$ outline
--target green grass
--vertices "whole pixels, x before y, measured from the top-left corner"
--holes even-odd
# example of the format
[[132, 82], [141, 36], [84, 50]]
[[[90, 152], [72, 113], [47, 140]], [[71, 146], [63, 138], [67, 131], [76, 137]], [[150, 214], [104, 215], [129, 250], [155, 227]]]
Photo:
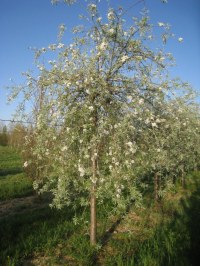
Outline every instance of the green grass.
[[[12, 216], [12, 219], [6, 219], [0, 220], [0, 233], [2, 236], [2, 243], [0, 247], [2, 263], [4, 265], [22, 265], [24, 261], [30, 261], [35, 265], [115, 265], [119, 266], [128, 265], [148, 266], [197, 265], [199, 265], [194, 263], [199, 256], [199, 247], [200, 236], [199, 232], [200, 212], [200, 185], [198, 180], [197, 184], [191, 182], [188, 192], [180, 187], [177, 194], [168, 195], [164, 201], [158, 204], [150, 203], [146, 209], [137, 209], [133, 206], [128, 214], [121, 219], [120, 223], [116, 223], [116, 227], [104, 243], [100, 241], [105, 237], [105, 229], [111, 227], [118, 217], [112, 217], [105, 219], [106, 215], [100, 205], [98, 211], [102, 211], [98, 218], [98, 239], [100, 244], [95, 248], [91, 248], [89, 244], [89, 237], [88, 226], [83, 223], [76, 225], [71, 221], [75, 214], [71, 209], [67, 208], [61, 211], [52, 210], [47, 207], [33, 211], [29, 210], [21, 215]], [[84, 215], [84, 220], [89, 219], [89, 214], [87, 210]], [[77, 214], [80, 218], [81, 210]]]
[[68, 238], [74, 229], [75, 229], [73, 224], [70, 219], [71, 217], [71, 213], [65, 210], [61, 211], [50, 210], [49, 207], [44, 207], [37, 210], [28, 210], [20, 214], [15, 214], [14, 216], [3, 219], [0, 220], [0, 232], [1, 238], [0, 251], [0, 265], [8, 265], [8, 261], [14, 263], [13, 265], [21, 265], [24, 258], [30, 257], [39, 252], [43, 252], [47, 253], [59, 243], [61, 243]]
[[[122, 217], [110, 215], [105, 215], [111, 207], [109, 204], [102, 206], [98, 206], [98, 245], [94, 248], [90, 247], [89, 242], [89, 229], [88, 222], [82, 221], [89, 221], [89, 210], [80, 210], [76, 212], [70, 208], [66, 208], [60, 211], [48, 208], [48, 203], [43, 200], [37, 202], [36, 208], [30, 208], [11, 213], [4, 217], [0, 215], [0, 265], [5, 266], [35, 265], [42, 266], [50, 265], [54, 266], [63, 265], [107, 265], [128, 266], [135, 265], [140, 266], [193, 265], [197, 265], [200, 260], [199, 250], [200, 250], [200, 173], [192, 173], [188, 178], [187, 188], [185, 190], [178, 184], [175, 190], [167, 194], [165, 198], [156, 205], [148, 194], [148, 199], [144, 202], [146, 208], [136, 208], [132, 206], [129, 212]], [[10, 199], [16, 197], [21, 197], [32, 193], [31, 182], [23, 173], [0, 176], [0, 199]], [[15, 162], [8, 164], [6, 169], [9, 171], [14, 167], [19, 167], [20, 156], [16, 154], [13, 155], [9, 149], [9, 152]], [[1, 156], [7, 150], [1, 147], [0, 152], [1, 158], [7, 158], [8, 155]], [[80, 222], [75, 225], [72, 220], [75, 215], [79, 218]]]
[[0, 176], [4, 176], [4, 175], [20, 173], [23, 171], [22, 164], [22, 159], [19, 153], [20, 152], [18, 152], [12, 148], [7, 146], [0, 146]]
[[[200, 219], [200, 186], [199, 173], [192, 176], [193, 182], [188, 183], [189, 185], [187, 190], [183, 190], [180, 186], [177, 193], [173, 195], [168, 195], [165, 200], [158, 205], [151, 205], [147, 210], [140, 210], [140, 212], [135, 214], [135, 222], [134, 219], [128, 229], [132, 229], [132, 233], [126, 233], [122, 232], [112, 236], [107, 246], [102, 253], [103, 259], [103, 265], [130, 265], [147, 266], [151, 265], [155, 266], [176, 265], [180, 266], [199, 265], [200, 257], [199, 251], [200, 249], [200, 231], [199, 227]], [[127, 228], [127, 219], [125, 222]]]
[[0, 146], [0, 201], [5, 200], [31, 195], [33, 192], [32, 184], [32, 180], [26, 177], [24, 173], [23, 172], [22, 163], [22, 159], [19, 151], [17, 151], [10, 147], [6, 146]]
[[0, 177], [0, 200], [5, 200], [27, 196], [33, 194], [32, 180], [28, 178], [23, 173], [20, 174], [3, 176]]

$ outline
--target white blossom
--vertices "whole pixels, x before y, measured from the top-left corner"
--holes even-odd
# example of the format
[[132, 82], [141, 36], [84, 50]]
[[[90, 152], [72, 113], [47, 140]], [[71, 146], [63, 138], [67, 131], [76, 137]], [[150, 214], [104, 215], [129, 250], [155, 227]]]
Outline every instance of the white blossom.
[[144, 99], [140, 99], [138, 103], [141, 105], [144, 103]]
[[49, 49], [53, 51], [56, 50], [56, 44], [50, 44], [48, 47]]
[[99, 22], [101, 22], [102, 18], [103, 17], [98, 17], [96, 21]]
[[136, 148], [130, 147], [130, 151], [132, 154], [136, 153]]
[[58, 48], [60, 49], [64, 47], [64, 44], [63, 43], [59, 43], [57, 47]]
[[92, 4], [90, 5], [91, 9], [95, 9], [96, 11], [97, 6], [94, 4]]
[[109, 33], [112, 34], [116, 33], [115, 32], [115, 29], [111, 28], [110, 30], [109, 28]]
[[109, 20], [113, 20], [114, 18], [114, 13], [115, 12], [111, 11], [107, 13], [109, 14], [107, 16]]
[[124, 54], [121, 58], [121, 62], [123, 63], [129, 59], [129, 56], [125, 55]]
[[105, 51], [108, 45], [104, 40], [99, 46], [99, 49], [103, 51]]
[[130, 147], [134, 146], [133, 145], [133, 143], [131, 142], [127, 142], [126, 145]]
[[66, 25], [62, 24], [59, 26], [60, 30], [64, 31], [65, 30], [65, 26]]
[[104, 178], [100, 178], [99, 182], [100, 180], [100, 183], [102, 183], [106, 180]]
[[154, 121], [151, 125], [153, 126], [151, 127], [157, 127], [157, 125]]
[[95, 14], [97, 10], [97, 6], [94, 4], [89, 4], [89, 8], [93, 15], [94, 15], [94, 12]]
[[121, 193], [121, 189], [119, 187], [117, 190], [118, 193]]
[[80, 171], [80, 175], [82, 178], [85, 174], [85, 169], [81, 166], [79, 164], [78, 169], [79, 173]]
[[94, 108], [93, 106], [89, 106], [88, 108], [91, 112], [92, 110], [93, 112]]
[[28, 167], [28, 162], [26, 160], [23, 165], [25, 168]]
[[66, 151], [68, 148], [67, 146], [63, 146], [61, 149], [62, 152]]
[[161, 27], [165, 26], [166, 25], [162, 22], [158, 22], [158, 26]]

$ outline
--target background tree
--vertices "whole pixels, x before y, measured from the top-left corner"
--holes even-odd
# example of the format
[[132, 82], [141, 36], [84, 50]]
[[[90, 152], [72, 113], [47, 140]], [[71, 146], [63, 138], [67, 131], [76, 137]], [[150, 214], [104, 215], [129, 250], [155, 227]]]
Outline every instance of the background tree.
[[16, 123], [14, 124], [10, 124], [9, 127], [9, 138], [8, 143], [11, 147], [22, 150], [24, 144], [26, 133], [27, 135], [27, 131], [24, 125], [20, 123]]
[[8, 144], [8, 135], [7, 126], [2, 123], [1, 122], [0, 129], [0, 145], [5, 146], [9, 145]]

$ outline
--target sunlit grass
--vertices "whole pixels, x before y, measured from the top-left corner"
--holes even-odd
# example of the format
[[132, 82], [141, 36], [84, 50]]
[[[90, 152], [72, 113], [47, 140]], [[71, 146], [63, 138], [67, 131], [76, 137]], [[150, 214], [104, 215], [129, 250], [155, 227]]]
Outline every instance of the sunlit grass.
[[12, 148], [7, 146], [0, 146], [0, 200], [8, 200], [13, 198], [22, 197], [29, 195], [33, 193], [32, 184], [32, 180], [26, 177], [24, 173], [23, 172], [22, 163], [22, 159], [20, 153]]
[[2, 175], [16, 173], [22, 172], [22, 159], [19, 153], [14, 149], [10, 147], [6, 146], [0, 146], [0, 176]]
[[28, 178], [23, 173], [20, 174], [3, 176], [0, 177], [0, 200], [6, 200], [14, 198], [27, 196], [33, 194], [32, 180]]

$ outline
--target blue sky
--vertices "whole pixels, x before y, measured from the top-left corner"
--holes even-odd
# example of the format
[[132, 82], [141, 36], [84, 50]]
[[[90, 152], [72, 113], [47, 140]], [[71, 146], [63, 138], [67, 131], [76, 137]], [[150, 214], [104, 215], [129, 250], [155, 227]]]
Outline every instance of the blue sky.
[[[11, 119], [11, 115], [14, 111], [17, 103], [10, 105], [6, 105], [6, 92], [4, 88], [12, 84], [10, 80], [11, 77], [17, 85], [22, 81], [21, 73], [29, 69], [34, 69], [34, 55], [30, 47], [35, 47], [39, 48], [44, 47], [51, 43], [55, 43], [57, 39], [58, 25], [64, 22], [69, 30], [72, 25], [76, 25], [79, 23], [77, 19], [78, 14], [82, 12], [84, 0], [80, 0], [81, 4], [70, 7], [63, 4], [52, 5], [50, 0], [0, 0], [0, 30], [1, 34], [0, 51], [1, 64], [0, 67], [0, 119]], [[180, 44], [175, 40], [170, 41], [165, 50], [172, 53], [176, 59], [177, 65], [171, 72], [172, 76], [178, 76], [185, 81], [188, 81], [194, 88], [200, 92], [200, 12], [200, 0], [168, 0], [168, 4], [162, 4], [160, 0], [146, 0], [146, 6], [150, 11], [150, 17], [153, 22], [167, 22], [172, 26], [172, 30], [176, 35], [176, 37], [183, 37], [184, 41]], [[110, 0], [123, 6], [128, 7], [135, 1], [133, 0]], [[130, 10], [128, 14], [130, 16], [137, 15], [138, 10], [142, 5], [138, 6]], [[101, 0], [105, 9], [107, 8], [107, 0]], [[69, 39], [71, 35], [65, 35], [65, 40]]]

